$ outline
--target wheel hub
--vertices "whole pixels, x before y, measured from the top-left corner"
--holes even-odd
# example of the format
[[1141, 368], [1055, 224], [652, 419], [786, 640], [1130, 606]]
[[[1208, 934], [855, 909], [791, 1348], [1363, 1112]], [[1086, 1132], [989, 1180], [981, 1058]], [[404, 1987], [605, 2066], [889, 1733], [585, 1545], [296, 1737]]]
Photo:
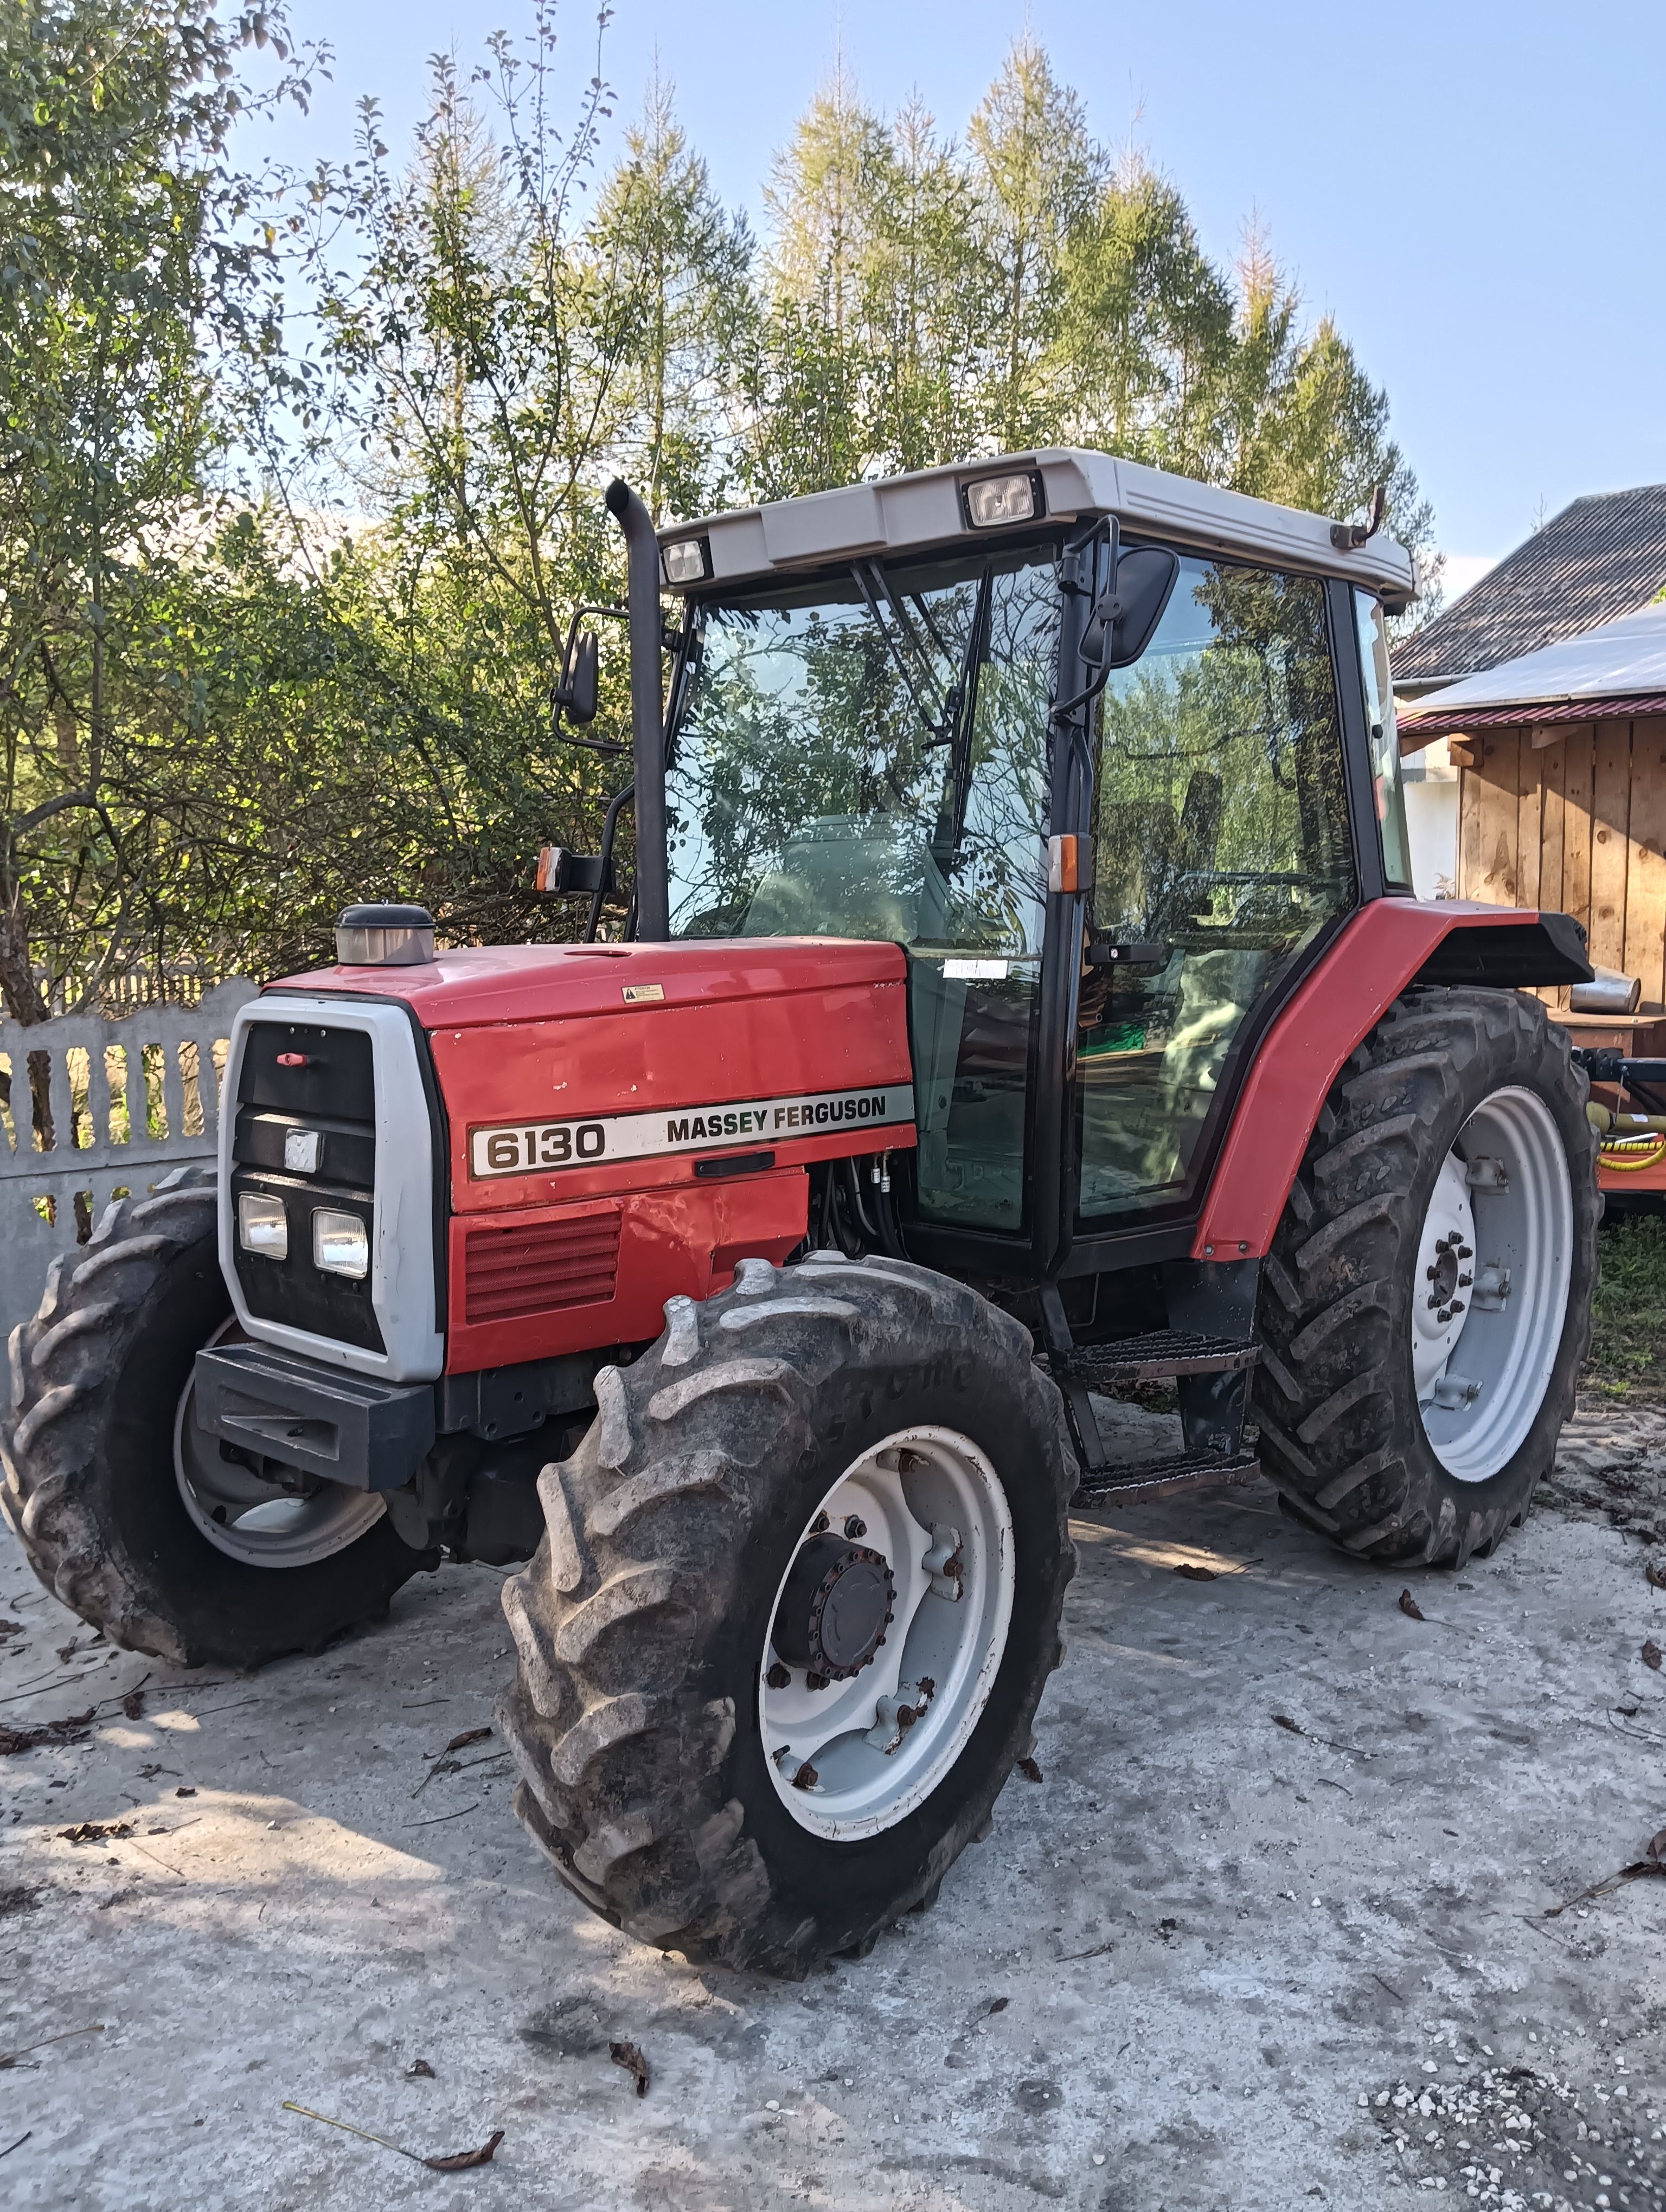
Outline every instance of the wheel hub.
[[828, 1840], [853, 1841], [893, 1827], [922, 1802], [952, 1767], [973, 1733], [1001, 1664], [1017, 1584], [1011, 1516], [999, 1474], [976, 1444], [959, 1432], [923, 1425], [885, 1438], [853, 1461], [811, 1516], [781, 1577], [769, 1629], [761, 1636], [757, 1724], [775, 1790], [796, 1824]]
[[[381, 1496], [319, 1479], [277, 1459], [231, 1451], [197, 1422], [194, 1370], [179, 1400], [173, 1431], [176, 1480], [187, 1515], [200, 1534], [217, 1550], [246, 1565], [276, 1570], [309, 1566], [356, 1542], [387, 1510]], [[244, 1334], [234, 1321], [226, 1322], [210, 1343], [242, 1340]]]
[[830, 1534], [818, 1534], [802, 1546], [789, 1572], [775, 1618], [772, 1640], [782, 1660], [824, 1682], [849, 1680], [873, 1661], [893, 1618], [895, 1581], [884, 1554], [872, 1548]]
[[1574, 1237], [1572, 1194], [1568, 1158], [1554, 1117], [1541, 1098], [1524, 1087], [1504, 1086], [1480, 1103], [1442, 1165], [1420, 1236], [1412, 1297], [1414, 1381], [1426, 1436], [1446, 1472], [1462, 1482], [1483, 1482], [1507, 1465], [1526, 1437], [1545, 1398], [1561, 1339], [1570, 1285]]

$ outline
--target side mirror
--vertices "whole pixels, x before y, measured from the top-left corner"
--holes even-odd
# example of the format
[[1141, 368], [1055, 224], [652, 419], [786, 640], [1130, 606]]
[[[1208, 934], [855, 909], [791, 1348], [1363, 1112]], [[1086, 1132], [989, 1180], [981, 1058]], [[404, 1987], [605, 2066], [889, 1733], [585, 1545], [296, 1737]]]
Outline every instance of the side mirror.
[[1115, 587], [1097, 603], [1086, 628], [1080, 649], [1084, 659], [1108, 669], [1123, 668], [1137, 661], [1146, 651], [1166, 608], [1180, 570], [1179, 556], [1167, 549], [1140, 548], [1122, 554], [1116, 564]]
[[576, 724], [589, 724], [597, 715], [599, 699], [599, 640], [594, 632], [587, 632], [578, 637], [570, 656], [570, 665], [552, 694], [552, 702], [556, 714]]

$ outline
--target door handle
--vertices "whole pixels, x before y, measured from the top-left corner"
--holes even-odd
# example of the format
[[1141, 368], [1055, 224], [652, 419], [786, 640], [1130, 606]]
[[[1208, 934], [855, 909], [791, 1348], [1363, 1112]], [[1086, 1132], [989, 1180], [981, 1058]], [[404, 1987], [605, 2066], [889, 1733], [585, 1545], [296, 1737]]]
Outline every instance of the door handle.
[[1114, 965], [1134, 968], [1160, 968], [1167, 964], [1170, 948], [1161, 943], [1144, 941], [1116, 943], [1094, 942], [1086, 948], [1085, 957], [1090, 966]]

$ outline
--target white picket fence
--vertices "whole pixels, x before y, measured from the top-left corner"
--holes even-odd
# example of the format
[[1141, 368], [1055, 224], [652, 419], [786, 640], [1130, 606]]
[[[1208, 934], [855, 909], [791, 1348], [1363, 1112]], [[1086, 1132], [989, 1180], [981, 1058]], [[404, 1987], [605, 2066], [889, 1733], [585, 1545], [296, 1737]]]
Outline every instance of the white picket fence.
[[[215, 1158], [218, 1142], [220, 1089], [232, 1016], [256, 991], [256, 985], [239, 977], [220, 983], [194, 1005], [152, 1004], [116, 1020], [95, 1015], [62, 1015], [31, 1027], [0, 1022], [0, 1073], [10, 1093], [0, 1109], [0, 1339], [35, 1310], [52, 1258], [84, 1239], [110, 1200], [125, 1192], [141, 1197], [176, 1167]], [[30, 1060], [45, 1054], [50, 1141], [38, 1122]]]

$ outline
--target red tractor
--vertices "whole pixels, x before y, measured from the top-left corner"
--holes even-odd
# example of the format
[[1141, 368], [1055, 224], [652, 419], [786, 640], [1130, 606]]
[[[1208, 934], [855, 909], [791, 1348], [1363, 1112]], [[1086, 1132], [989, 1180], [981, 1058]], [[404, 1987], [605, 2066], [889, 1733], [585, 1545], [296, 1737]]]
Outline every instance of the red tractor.
[[[633, 771], [595, 857], [546, 852], [543, 887], [591, 899], [584, 941], [439, 952], [421, 908], [350, 908], [332, 968], [275, 984], [238, 1016], [225, 1073], [221, 1163], [113, 1206], [12, 1340], [3, 1504], [41, 1579], [117, 1642], [185, 1664], [254, 1665], [380, 1615], [406, 1578], [451, 1556], [526, 1565], [503, 1589], [519, 1667], [498, 1712], [522, 1774], [516, 1809], [570, 1889], [620, 1927], [689, 1956], [794, 1972], [930, 1900], [1029, 1745], [1073, 1563], [1067, 1510], [1267, 1474], [1297, 1519], [1364, 1559], [1459, 1565], [1521, 1520], [1568, 1413], [1588, 1336], [1599, 1208], [1584, 1077], [1529, 988], [1586, 977], [1583, 933], [1566, 917], [1414, 899], [1383, 626], [1413, 592], [1410, 560], [1390, 539], [1085, 452], [1047, 451], [901, 477], [654, 532], [623, 483], [607, 495], [628, 541]], [[1173, 1377], [1186, 1449], [1153, 1464], [1112, 1463], [1092, 1394]], [[620, 809], [635, 797], [635, 878], [619, 941], [599, 942]], [[571, 723], [596, 713], [594, 634], [572, 638], [556, 700]]]

